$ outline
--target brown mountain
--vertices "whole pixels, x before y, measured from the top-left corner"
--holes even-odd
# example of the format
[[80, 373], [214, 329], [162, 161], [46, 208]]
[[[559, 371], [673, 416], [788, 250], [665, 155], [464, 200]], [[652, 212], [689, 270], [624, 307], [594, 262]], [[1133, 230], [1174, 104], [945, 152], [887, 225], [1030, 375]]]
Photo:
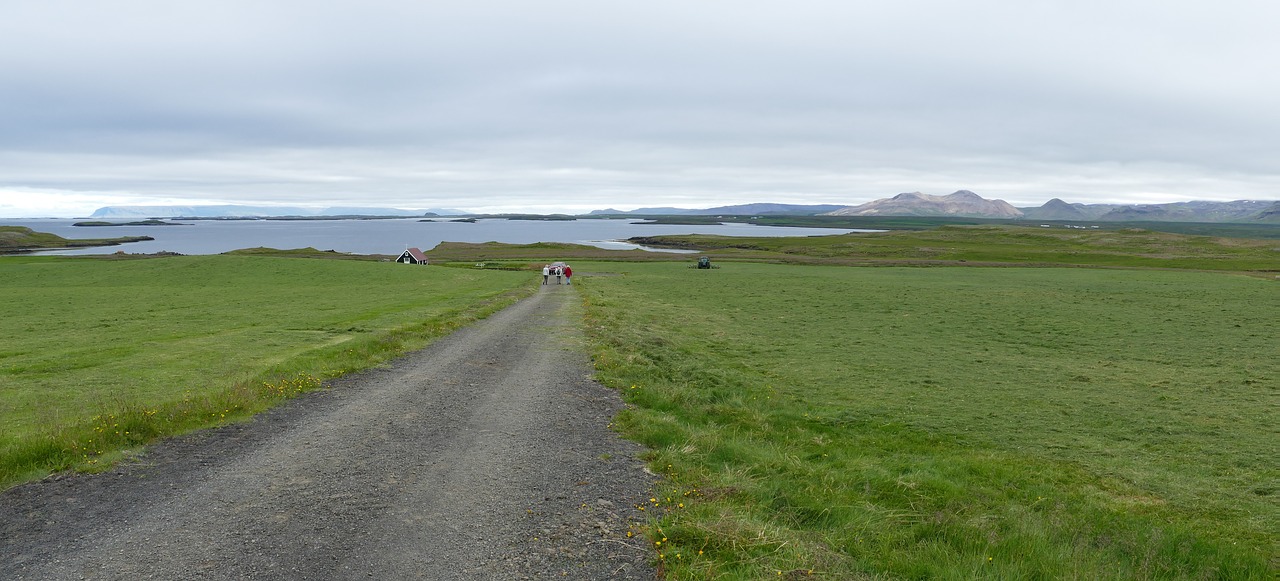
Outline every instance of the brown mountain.
[[1003, 200], [987, 200], [969, 190], [961, 190], [945, 196], [936, 196], [915, 192], [899, 194], [891, 198], [877, 200], [861, 205], [844, 208], [830, 212], [824, 215], [843, 216], [943, 216], [997, 218], [1020, 218], [1024, 213]]
[[1107, 204], [1090, 204], [1068, 203], [1058, 198], [1053, 198], [1040, 207], [1028, 208], [1020, 208], [1024, 214], [1024, 219], [1033, 220], [1093, 220], [1120, 206]]

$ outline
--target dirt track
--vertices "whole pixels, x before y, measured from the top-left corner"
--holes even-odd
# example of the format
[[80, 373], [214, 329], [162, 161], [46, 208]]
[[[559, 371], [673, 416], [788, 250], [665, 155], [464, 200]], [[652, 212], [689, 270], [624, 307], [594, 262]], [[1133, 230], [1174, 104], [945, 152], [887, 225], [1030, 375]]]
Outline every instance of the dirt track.
[[338, 380], [332, 388], [304, 396], [241, 425], [206, 431], [153, 446], [140, 460], [103, 475], [62, 477], [19, 487], [0, 494], [0, 579], [226, 579], [406, 579], [654, 579], [648, 550], [639, 538], [626, 539], [628, 525], [644, 516], [632, 506], [645, 500], [652, 480], [635, 458], [639, 448], [616, 437], [606, 426], [620, 406], [617, 394], [591, 381], [582, 343], [574, 288], [553, 285], [506, 310], [381, 369]]

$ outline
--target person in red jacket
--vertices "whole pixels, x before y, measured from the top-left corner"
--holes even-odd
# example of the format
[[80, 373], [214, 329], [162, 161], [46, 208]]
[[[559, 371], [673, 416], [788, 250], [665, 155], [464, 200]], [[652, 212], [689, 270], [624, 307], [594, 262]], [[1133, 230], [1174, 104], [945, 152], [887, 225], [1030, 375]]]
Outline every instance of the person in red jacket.
[[572, 272], [571, 266], [565, 265], [563, 269], [567, 284], [571, 285], [572, 284], [571, 280]]

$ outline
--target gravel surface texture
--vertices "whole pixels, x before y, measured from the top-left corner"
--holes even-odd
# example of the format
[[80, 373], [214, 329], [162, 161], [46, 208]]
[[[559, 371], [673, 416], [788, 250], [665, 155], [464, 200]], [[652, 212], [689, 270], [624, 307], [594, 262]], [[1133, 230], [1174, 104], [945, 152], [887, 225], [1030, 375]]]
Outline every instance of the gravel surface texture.
[[343, 378], [244, 423], [195, 433], [154, 445], [140, 458], [99, 475], [61, 475], [0, 493], [0, 579], [655, 579], [650, 550], [639, 535], [627, 539], [628, 528], [645, 520], [635, 506], [646, 500], [654, 480], [637, 458], [639, 447], [616, 436], [607, 426], [621, 406], [618, 394], [592, 381], [581, 332], [580, 306], [572, 287], [551, 284], [532, 297], [386, 367]]

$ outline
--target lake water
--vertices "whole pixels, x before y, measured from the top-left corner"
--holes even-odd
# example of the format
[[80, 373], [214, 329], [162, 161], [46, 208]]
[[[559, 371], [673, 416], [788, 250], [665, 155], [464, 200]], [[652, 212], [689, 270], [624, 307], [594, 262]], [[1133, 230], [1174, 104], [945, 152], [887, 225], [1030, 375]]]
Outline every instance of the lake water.
[[115, 246], [49, 251], [43, 253], [75, 255], [89, 254], [174, 252], [189, 255], [216, 254], [243, 248], [264, 247], [287, 249], [310, 247], [347, 253], [397, 255], [410, 246], [428, 251], [442, 241], [479, 243], [490, 241], [517, 244], [544, 242], [561, 242], [591, 245], [608, 249], [632, 249], [640, 247], [621, 241], [638, 236], [697, 234], [763, 237], [833, 235], [862, 230], [758, 226], [749, 224], [687, 225], [640, 224], [634, 219], [586, 219], [567, 221], [484, 219], [469, 223], [443, 221], [423, 222], [418, 218], [367, 220], [198, 220], [183, 222], [183, 226], [142, 226], [76, 227], [73, 219], [48, 219], [0, 220], [0, 225], [23, 226], [71, 239], [149, 236], [156, 239]]

